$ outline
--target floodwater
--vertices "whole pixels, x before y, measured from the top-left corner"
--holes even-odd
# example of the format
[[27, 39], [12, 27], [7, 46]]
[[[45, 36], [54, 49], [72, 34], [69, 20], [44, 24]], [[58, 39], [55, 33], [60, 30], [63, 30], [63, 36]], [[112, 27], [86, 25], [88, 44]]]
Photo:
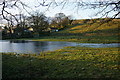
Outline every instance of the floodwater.
[[120, 43], [115, 43], [105, 44], [99, 43], [101, 44], [95, 43], [83, 43], [69, 42], [51, 41], [33, 41], [19, 40], [0, 40], [0, 52], [9, 52], [24, 53], [39, 53], [45, 51], [52, 51], [63, 48], [63, 47], [72, 46], [88, 47], [98, 48], [107, 47], [119, 47], [120, 45]]

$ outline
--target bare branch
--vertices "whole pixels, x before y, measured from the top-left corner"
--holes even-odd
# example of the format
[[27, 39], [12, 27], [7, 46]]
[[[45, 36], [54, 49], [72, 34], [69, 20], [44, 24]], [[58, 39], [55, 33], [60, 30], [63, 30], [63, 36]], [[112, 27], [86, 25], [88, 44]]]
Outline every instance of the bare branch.
[[41, 1], [43, 2], [41, 4], [38, 0], [36, 1], [40, 4], [34, 7], [46, 6], [49, 6], [49, 4], [44, 4], [46, 3], [45, 0]]

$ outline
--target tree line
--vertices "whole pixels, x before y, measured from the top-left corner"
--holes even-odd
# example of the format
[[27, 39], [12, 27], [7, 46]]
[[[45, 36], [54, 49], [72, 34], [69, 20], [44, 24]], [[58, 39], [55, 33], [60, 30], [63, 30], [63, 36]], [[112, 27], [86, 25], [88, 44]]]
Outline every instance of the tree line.
[[[37, 35], [39, 36], [37, 37], [42, 36], [43, 36], [47, 34], [48, 32], [48, 34], [53, 30], [51, 29], [55, 29], [59, 31], [60, 30], [64, 29], [64, 28], [69, 26], [71, 24], [72, 20], [70, 16], [67, 16], [63, 13], [58, 13], [53, 17], [46, 17], [44, 13], [36, 12], [35, 12], [29, 16], [25, 16], [22, 14], [19, 15], [19, 19], [16, 20], [20, 20], [18, 21], [20, 22], [15, 25], [12, 24], [14, 23], [8, 21], [8, 26], [5, 27], [2, 33], [3, 35], [3, 39], [6, 35], [9, 38], [20, 38], [29, 37], [33, 37]], [[32, 28], [31, 29], [31, 30], [28, 29]]]
[[[21, 33], [25, 35], [30, 33], [27, 32], [27, 33], [23, 31], [29, 26], [32, 26], [34, 30], [34, 32], [40, 34], [42, 32], [47, 31], [48, 27], [51, 27], [49, 26], [56, 28], [60, 30], [60, 29], [64, 29], [64, 27], [67, 27], [71, 22], [70, 17], [65, 15], [61, 13], [56, 14], [54, 18], [47, 18], [44, 14], [40, 13], [35, 13], [28, 17], [29, 16], [24, 16], [22, 13], [19, 18], [11, 12], [14, 9], [18, 10], [22, 12], [24, 9], [29, 15], [28, 8], [30, 9], [29, 5], [24, 3], [23, 0], [0, 0], [0, 18], [4, 19], [8, 22], [8, 26], [12, 26], [10, 27], [5, 27], [5, 30], [3, 31], [3, 35], [6, 35], [6, 33], [5, 32], [9, 30], [10, 34], [10, 35], [7, 34], [9, 36], [13, 35], [13, 27], [15, 22], [17, 23], [17, 27], [15, 31], [17, 33], [15, 34], [21, 35]], [[91, 0], [93, 1], [74, 0], [73, 3], [71, 7], [75, 7], [77, 13], [78, 10], [82, 8], [87, 9], [97, 9], [102, 8], [94, 15], [98, 15], [101, 14], [101, 18], [110, 16], [110, 18], [119, 18], [120, 12], [120, 1], [118, 0]], [[47, 7], [47, 9], [48, 11], [50, 7], [55, 6], [55, 7], [62, 6], [62, 9], [64, 9], [67, 4], [71, 3], [72, 0], [41, 0], [37, 0], [38, 4], [33, 5], [31, 6], [40, 7]], [[109, 20], [103, 21], [106, 22], [111, 21], [111, 19]], [[110, 13], [114, 13], [112, 12], [116, 12], [112, 15], [110, 15]]]

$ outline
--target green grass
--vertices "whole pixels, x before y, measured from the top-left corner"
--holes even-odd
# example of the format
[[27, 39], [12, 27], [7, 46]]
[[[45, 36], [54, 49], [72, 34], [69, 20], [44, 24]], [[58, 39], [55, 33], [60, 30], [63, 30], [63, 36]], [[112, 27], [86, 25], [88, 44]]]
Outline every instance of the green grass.
[[[2, 53], [3, 65], [3, 77], [5, 80], [12, 79], [17, 79], [26, 80], [30, 79], [34, 80], [49, 79], [49, 78], [56, 79], [66, 78], [68, 79], [87, 78], [98, 78], [96, 79], [104, 78], [108, 78], [114, 80], [116, 80], [120, 78], [119, 73], [120, 75], [120, 69], [119, 60], [120, 62], [119, 48], [91, 48], [81, 47], [75, 46], [77, 47], [65, 47], [64, 49], [60, 49], [55, 51], [43, 52], [39, 54], [41, 55], [33, 54], [20, 54], [17, 58], [16, 54], [10, 53]], [[86, 20], [78, 20], [73, 22], [77, 24], [75, 24], [66, 28], [63, 30], [49, 34], [49, 36], [42, 36], [39, 38], [23, 39], [25, 40], [44, 41], [68, 41], [86, 43], [118, 43], [120, 42], [118, 38], [118, 36], [120, 36], [119, 32], [120, 28], [118, 27], [120, 24], [120, 19], [116, 19], [111, 22], [106, 23], [102, 25], [100, 25], [100, 20], [96, 20], [96, 22], [92, 24], [92, 21], [87, 21], [86, 23], [82, 23]]]
[[118, 53], [119, 48], [94, 48], [76, 47], [65, 47], [64, 49], [60, 49], [55, 51], [44, 52], [40, 53], [40, 55], [33, 54], [29, 55], [30, 54], [20, 54], [17, 58], [16, 54], [10, 53], [4, 53], [2, 54], [3, 64], [3, 78], [8, 80], [9, 79], [24, 79], [28, 80], [28, 78], [33, 80], [50, 79], [48, 78], [56, 79], [67, 78], [72, 79], [77, 78], [75, 79], [86, 78], [98, 78], [96, 79], [103, 78], [115, 78], [115, 80], [119, 79], [120, 78], [119, 74], [120, 74], [119, 68], [120, 70], [119, 59], [120, 55]]

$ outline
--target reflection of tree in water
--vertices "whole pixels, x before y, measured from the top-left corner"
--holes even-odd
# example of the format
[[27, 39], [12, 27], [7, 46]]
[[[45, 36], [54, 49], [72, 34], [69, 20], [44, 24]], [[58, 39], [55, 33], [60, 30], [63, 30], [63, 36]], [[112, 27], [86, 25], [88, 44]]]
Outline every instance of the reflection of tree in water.
[[55, 50], [60, 48], [66, 45], [66, 43], [64, 42], [51, 42], [47, 41], [43, 42], [44, 41], [37, 41], [39, 42], [34, 42], [35, 50], [37, 51], [34, 51], [39, 53], [45, 51], [51, 50]]
[[47, 42], [38, 41], [34, 42], [34, 44], [36, 52], [38, 52], [38, 54], [43, 51], [46, 51], [46, 46], [50, 45], [49, 44], [48, 42]]
[[28, 41], [22, 40], [10, 40], [10, 43], [28, 43]]
[[35, 43], [34, 41], [34, 45], [38, 47], [39, 46], [43, 46], [41, 47], [48, 45], [48, 42], [36, 41]]

